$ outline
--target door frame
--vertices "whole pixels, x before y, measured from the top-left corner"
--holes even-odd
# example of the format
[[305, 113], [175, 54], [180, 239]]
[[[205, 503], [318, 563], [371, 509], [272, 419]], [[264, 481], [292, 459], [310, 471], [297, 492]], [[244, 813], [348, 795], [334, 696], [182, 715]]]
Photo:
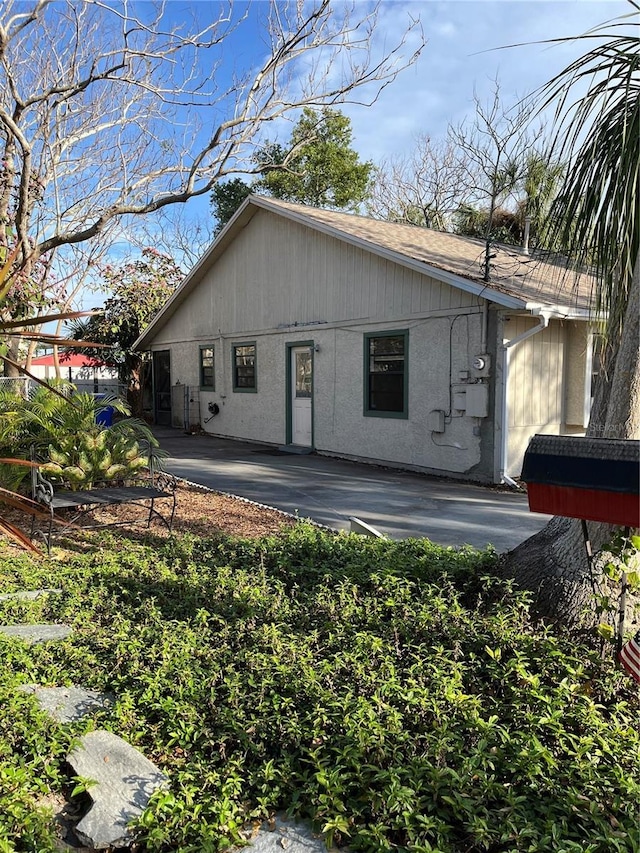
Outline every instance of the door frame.
[[302, 348], [309, 347], [311, 355], [312, 371], [311, 394], [311, 448], [315, 447], [314, 430], [315, 370], [314, 358], [315, 352], [315, 345], [313, 340], [303, 340], [305, 341], [286, 342], [286, 371], [285, 394], [286, 429], [285, 444], [292, 444], [292, 435], [293, 431], [292, 422], [293, 415], [292, 396], [292, 390], [293, 374], [291, 366], [292, 356], [292, 350], [296, 348]]

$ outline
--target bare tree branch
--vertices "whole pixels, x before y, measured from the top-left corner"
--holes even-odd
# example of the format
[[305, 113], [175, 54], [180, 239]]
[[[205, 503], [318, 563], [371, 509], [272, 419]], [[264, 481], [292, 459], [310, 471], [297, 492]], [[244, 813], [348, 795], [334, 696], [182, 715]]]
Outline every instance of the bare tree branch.
[[[77, 245], [105, 233], [115, 220], [155, 212], [206, 194], [224, 175], [256, 171], [253, 156], [266, 126], [306, 105], [323, 106], [351, 100], [372, 104], [386, 85], [416, 59], [425, 44], [419, 21], [410, 18], [400, 43], [379, 51], [373, 38], [378, 8], [320, 0], [305, 4], [288, 0], [237, 10], [232, 2], [221, 2], [217, 12], [195, 10], [194, 17], [212, 16], [205, 21], [175, 27], [163, 4], [138, 4], [134, 15], [126, 2], [32, 0], [20, 3], [8, 0], [0, 14], [0, 245], [22, 242], [23, 266], [60, 247]], [[256, 26], [256, 16], [268, 43], [264, 58], [256, 68], [251, 62], [243, 68], [235, 48], [245, 25]]]

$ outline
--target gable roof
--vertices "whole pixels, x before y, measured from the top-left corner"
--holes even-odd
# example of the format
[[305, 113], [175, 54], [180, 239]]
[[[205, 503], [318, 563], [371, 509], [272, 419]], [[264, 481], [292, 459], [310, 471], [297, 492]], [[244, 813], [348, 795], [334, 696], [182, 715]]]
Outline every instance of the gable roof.
[[538, 313], [543, 310], [559, 316], [585, 319], [590, 313], [596, 281], [592, 275], [585, 273], [578, 275], [568, 272], [565, 266], [535, 254], [527, 255], [518, 247], [496, 244], [492, 247], [493, 267], [489, 284], [483, 280], [481, 267], [485, 249], [484, 241], [421, 227], [384, 221], [353, 214], [295, 204], [261, 196], [250, 195], [136, 342], [133, 348], [143, 349], [203, 277], [206, 272], [258, 210], [263, 209], [418, 271], [507, 308]]

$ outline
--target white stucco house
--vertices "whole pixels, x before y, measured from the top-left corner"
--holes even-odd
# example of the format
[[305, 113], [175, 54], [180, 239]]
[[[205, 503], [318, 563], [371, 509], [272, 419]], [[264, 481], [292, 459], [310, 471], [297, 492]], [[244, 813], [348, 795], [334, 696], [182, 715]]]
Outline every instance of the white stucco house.
[[156, 422], [187, 429], [197, 424], [211, 434], [449, 476], [494, 483], [518, 475], [528, 440], [534, 433], [583, 433], [589, 412], [592, 368], [592, 340], [589, 321], [592, 280], [586, 275], [568, 280], [558, 266], [536, 259], [513, 247], [494, 247], [490, 282], [482, 277], [483, 242], [473, 239], [250, 195], [136, 343], [135, 349], [152, 351], [154, 370], [154, 413]]

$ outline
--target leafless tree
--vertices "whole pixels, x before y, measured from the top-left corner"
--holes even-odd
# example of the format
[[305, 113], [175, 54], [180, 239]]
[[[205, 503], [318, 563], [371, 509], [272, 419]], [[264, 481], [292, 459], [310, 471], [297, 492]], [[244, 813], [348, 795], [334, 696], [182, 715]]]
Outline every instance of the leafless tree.
[[[33, 279], [36, 263], [62, 247], [75, 246], [105, 234], [115, 222], [155, 212], [206, 194], [218, 180], [231, 173], [257, 171], [253, 155], [263, 127], [307, 105], [322, 106], [351, 100], [371, 104], [400, 71], [415, 60], [425, 44], [419, 21], [410, 17], [400, 42], [377, 52], [373, 36], [380, 7], [320, 0], [235, 6], [232, 0], [209, 3], [193, 12], [198, 21], [177, 24], [170, 4], [129, 4], [128, 0], [6, 0], [0, 12], [0, 255], [16, 242], [21, 248], [18, 264], [21, 275]], [[255, 32], [256, 20], [263, 38], [264, 55], [242, 63], [241, 40], [244, 29]]]
[[477, 177], [470, 181], [469, 176], [472, 166], [463, 155], [460, 149], [451, 140], [437, 141], [426, 134], [417, 137], [414, 151], [408, 156], [398, 156], [382, 162], [375, 175], [368, 207], [370, 214], [377, 218], [429, 227], [438, 230], [450, 229], [453, 214], [470, 196], [469, 184], [477, 184]]
[[530, 101], [521, 101], [510, 107], [506, 107], [501, 100], [499, 83], [495, 80], [492, 98], [485, 104], [474, 94], [475, 112], [473, 119], [458, 126], [449, 128], [449, 137], [460, 151], [465, 165], [467, 185], [471, 200], [486, 209], [485, 253], [481, 264], [484, 281], [491, 280], [491, 233], [495, 211], [509, 199], [526, 178], [529, 156], [543, 135], [542, 125], [534, 129], [531, 123], [533, 107]]

